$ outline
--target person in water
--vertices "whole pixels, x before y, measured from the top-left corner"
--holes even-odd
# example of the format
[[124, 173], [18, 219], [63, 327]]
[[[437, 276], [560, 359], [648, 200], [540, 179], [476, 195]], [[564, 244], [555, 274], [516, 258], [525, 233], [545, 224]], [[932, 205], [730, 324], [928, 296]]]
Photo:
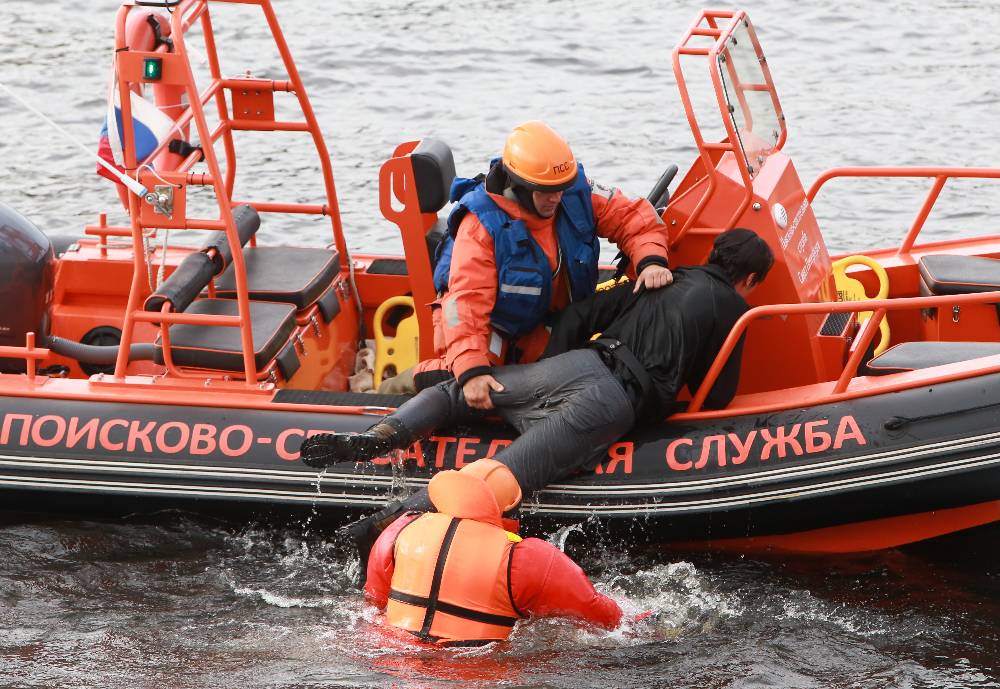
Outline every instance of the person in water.
[[667, 261], [667, 234], [661, 219], [646, 199], [628, 199], [619, 191], [590, 181], [568, 145], [558, 133], [538, 120], [516, 126], [506, 141], [501, 158], [493, 161], [488, 172], [473, 179], [455, 179], [450, 195], [455, 204], [447, 219], [448, 233], [440, 249], [434, 273], [434, 283], [440, 297], [432, 307], [437, 357], [420, 362], [413, 370], [385, 383], [380, 392], [412, 392], [453, 376], [462, 387], [466, 402], [474, 409], [492, 409], [491, 392], [501, 389], [492, 369], [501, 364], [536, 362], [546, 346], [548, 317], [571, 302], [593, 295], [598, 278], [599, 237], [606, 237], [621, 247], [638, 273], [637, 284], [651, 290], [668, 285], [672, 278]]
[[449, 645], [468, 645], [506, 639], [519, 619], [543, 616], [567, 617], [608, 629], [618, 627], [623, 615], [616, 601], [596, 591], [583, 570], [555, 546], [536, 538], [523, 539], [508, 529], [503, 515], [512, 513], [520, 505], [522, 493], [516, 479], [507, 467], [493, 459], [479, 459], [459, 471], [447, 470], [434, 475], [426, 488], [435, 512], [410, 512], [391, 524], [378, 538], [367, 561], [366, 598], [385, 612], [385, 621], [426, 641]]
[[[734, 324], [750, 308], [744, 298], [765, 278], [775, 259], [769, 245], [751, 230], [738, 228], [718, 234], [706, 265], [677, 269], [673, 284], [661, 290], [635, 292], [627, 283], [570, 306], [557, 317], [544, 360], [532, 364], [506, 366], [493, 369], [501, 388], [490, 393], [499, 415], [521, 434], [495, 458], [510, 469], [524, 492], [534, 491], [581, 470], [592, 469], [606, 454], [608, 447], [638, 422], [662, 420], [680, 408], [676, 398], [683, 385], [693, 392], [700, 386]], [[300, 448], [303, 462], [317, 468], [343, 461], [366, 461], [395, 449], [403, 449], [437, 429], [481, 415], [465, 401], [462, 387], [456, 380], [428, 387], [362, 434], [319, 434], [306, 439]], [[379, 531], [405, 510], [431, 510], [426, 491], [420, 491], [349, 527], [363, 554]], [[705, 400], [705, 408], [723, 408], [730, 402], [737, 389], [744, 340], [742, 336]]]

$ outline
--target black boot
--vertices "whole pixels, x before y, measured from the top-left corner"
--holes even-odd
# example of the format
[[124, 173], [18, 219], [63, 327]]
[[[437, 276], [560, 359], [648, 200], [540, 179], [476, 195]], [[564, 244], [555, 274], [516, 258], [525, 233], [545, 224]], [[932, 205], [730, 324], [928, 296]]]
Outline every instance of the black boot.
[[359, 434], [338, 433], [312, 435], [301, 444], [300, 453], [303, 463], [314, 468], [324, 468], [340, 462], [365, 462], [395, 450], [404, 449], [414, 442], [414, 435], [399, 422], [391, 417], [386, 417], [363, 433]]

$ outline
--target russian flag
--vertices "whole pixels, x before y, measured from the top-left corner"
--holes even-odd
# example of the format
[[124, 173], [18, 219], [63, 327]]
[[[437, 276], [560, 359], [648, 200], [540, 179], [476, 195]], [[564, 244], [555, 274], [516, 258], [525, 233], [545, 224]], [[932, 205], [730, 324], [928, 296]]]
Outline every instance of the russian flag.
[[[134, 92], [130, 91], [130, 100], [136, 159], [140, 164], [164, 141], [169, 137], [175, 125], [175, 121], [163, 113], [157, 107]], [[117, 98], [109, 97], [108, 112], [99, 137], [98, 156], [124, 173], [124, 158], [122, 142], [125, 138], [122, 111], [115, 102]], [[111, 172], [98, 164], [95, 169], [99, 175], [116, 182], [121, 183]], [[117, 95], [117, 88], [110, 89]]]

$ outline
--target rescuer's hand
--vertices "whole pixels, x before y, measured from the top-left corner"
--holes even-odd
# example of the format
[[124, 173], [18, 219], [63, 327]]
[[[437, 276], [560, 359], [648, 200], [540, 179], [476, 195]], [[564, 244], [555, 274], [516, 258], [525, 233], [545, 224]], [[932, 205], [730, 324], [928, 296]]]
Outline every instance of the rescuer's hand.
[[489, 395], [490, 391], [504, 391], [503, 387], [492, 375], [484, 374], [470, 379], [463, 385], [463, 392], [466, 402], [471, 408], [485, 410], [489, 410], [495, 408]]
[[635, 287], [632, 293], [637, 293], [644, 287], [647, 289], [656, 289], [664, 287], [672, 283], [673, 279], [672, 274], [668, 267], [652, 264], [644, 268], [637, 278]]

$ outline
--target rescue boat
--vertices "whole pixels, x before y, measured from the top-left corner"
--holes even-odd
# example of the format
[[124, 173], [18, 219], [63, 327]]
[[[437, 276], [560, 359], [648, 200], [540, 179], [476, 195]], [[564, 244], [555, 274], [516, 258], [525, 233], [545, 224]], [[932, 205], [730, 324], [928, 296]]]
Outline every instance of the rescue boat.
[[[77, 238], [52, 238], [8, 206], [0, 209], [0, 434], [0, 487], [6, 509], [98, 511], [173, 507], [244, 514], [311, 512], [336, 518], [378, 507], [399, 491], [423, 485], [434, 472], [495, 454], [515, 437], [497, 422], [446, 430], [397, 456], [329, 469], [320, 476], [297, 460], [300, 441], [316, 432], [361, 431], [406, 398], [349, 391], [358, 348], [376, 339], [375, 376], [433, 354], [430, 315], [433, 245], [439, 238], [455, 164], [446, 143], [429, 139], [400, 143], [379, 174], [380, 212], [401, 231], [405, 256], [349, 255], [340, 219], [331, 163], [307, 94], [269, 0], [253, 0], [280, 52], [287, 79], [227, 78], [220, 72], [211, 18], [215, 0], [173, 0], [161, 4], [124, 2], [117, 15], [113, 94], [119, 113], [120, 165], [133, 190], [121, 189], [130, 224], [110, 226], [104, 213]], [[595, 471], [541, 491], [529, 501], [525, 517], [539, 524], [598, 519], [662, 543], [697, 542], [722, 547], [828, 552], [864, 551], [926, 539], [1000, 520], [1000, 236], [918, 243], [925, 219], [949, 180], [1000, 177], [1000, 169], [937, 167], [832, 168], [805, 187], [784, 150], [787, 125], [758, 37], [745, 11], [701, 11], [673, 50], [673, 69], [698, 154], [670, 194], [670, 169], [650, 196], [668, 227], [673, 265], [703, 263], [715, 234], [736, 225], [753, 229], [774, 248], [776, 264], [683, 413], [633, 432], [614, 445]], [[900, 245], [855, 256], [829, 256], [812, 204], [832, 179], [906, 177], [926, 179], [931, 189]], [[233, 196], [237, 171], [234, 138], [243, 132], [292, 131], [312, 138], [319, 161], [322, 195], [311, 203], [263, 201]], [[277, 215], [313, 215], [329, 221], [329, 244], [310, 247], [265, 246], [255, 232]], [[704, 410], [705, 395], [743, 332], [747, 332], [739, 394], [724, 411]], [[725, 138], [707, 140], [687, 89], [693, 63], [714, 90]], [[171, 119], [166, 136], [140, 150], [146, 131], [134, 112], [152, 93], [154, 105]], [[195, 80], [185, 39], [190, 30], [201, 30], [208, 53], [208, 77]], [[194, 230], [208, 234], [201, 247], [173, 245], [165, 237]], [[299, 119], [276, 119], [277, 99], [298, 107]]]

